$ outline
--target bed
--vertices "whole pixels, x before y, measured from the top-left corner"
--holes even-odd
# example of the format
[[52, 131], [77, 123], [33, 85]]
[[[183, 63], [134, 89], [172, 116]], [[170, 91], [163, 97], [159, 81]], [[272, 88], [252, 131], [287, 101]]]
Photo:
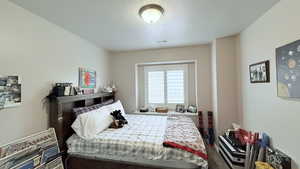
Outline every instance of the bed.
[[[192, 120], [186, 117], [160, 116], [138, 115], [132, 115], [128, 114], [124, 117], [129, 121], [127, 125], [120, 129], [108, 129], [98, 134], [96, 138], [89, 140], [82, 139], [73, 132], [70, 132], [70, 126], [74, 118], [69, 117], [73, 113], [68, 113], [67, 117], [62, 116], [67, 121], [61, 123], [66, 124], [62, 127], [69, 131], [62, 134], [58, 134], [58, 140], [62, 140], [62, 147], [67, 153], [65, 159], [65, 168], [70, 169], [110, 169], [115, 168], [138, 169], [153, 169], [157, 168], [174, 169], [207, 169], [208, 165], [205, 147], [202, 139], [197, 129]], [[197, 143], [188, 147], [184, 145], [190, 142]], [[68, 109], [79, 104], [69, 104]], [[61, 104], [63, 112], [67, 112], [63, 107]]]

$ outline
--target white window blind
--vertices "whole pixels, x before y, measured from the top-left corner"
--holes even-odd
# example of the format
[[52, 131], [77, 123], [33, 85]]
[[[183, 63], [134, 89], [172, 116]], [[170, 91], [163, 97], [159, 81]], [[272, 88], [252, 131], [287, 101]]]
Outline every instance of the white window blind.
[[164, 93], [165, 87], [164, 76], [165, 76], [163, 71], [154, 71], [152, 72], [148, 72], [148, 102], [154, 104], [163, 104], [164, 102], [164, 97], [165, 99]]
[[188, 96], [187, 95], [187, 65], [162, 65], [158, 66], [149, 66], [145, 67], [145, 105], [151, 105], [155, 104], [158, 105], [167, 105], [173, 107], [177, 104], [186, 104]]
[[184, 70], [174, 70], [170, 71], [167, 71], [167, 102], [172, 104], [176, 104], [179, 103], [183, 104], [185, 99], [184, 92], [185, 94], [184, 83]]

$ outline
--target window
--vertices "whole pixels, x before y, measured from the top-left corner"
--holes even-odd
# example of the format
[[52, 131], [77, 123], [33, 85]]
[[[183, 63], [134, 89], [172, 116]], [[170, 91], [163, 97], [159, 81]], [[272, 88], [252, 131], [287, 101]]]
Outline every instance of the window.
[[164, 104], [165, 100], [164, 102], [165, 95], [164, 93], [165, 87], [164, 76], [164, 71], [149, 71], [148, 74], [148, 102], [152, 104]]
[[145, 105], [167, 105], [170, 107], [175, 107], [176, 104], [188, 104], [188, 94], [187, 89], [188, 85], [187, 74], [187, 65], [181, 64], [179, 65], [169, 65], [149, 66], [145, 66], [145, 95]]
[[167, 92], [167, 102], [170, 103], [176, 104], [177, 103], [185, 103], [184, 93], [184, 70], [173, 70], [165, 72], [167, 73], [167, 85], [168, 83]]

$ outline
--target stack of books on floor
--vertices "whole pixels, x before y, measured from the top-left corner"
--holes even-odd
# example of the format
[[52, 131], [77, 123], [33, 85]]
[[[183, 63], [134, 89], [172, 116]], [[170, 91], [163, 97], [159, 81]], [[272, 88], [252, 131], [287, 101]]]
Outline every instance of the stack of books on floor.
[[1, 146], [0, 147], [0, 169], [64, 169], [61, 155], [55, 132], [53, 128], [49, 129], [41, 132], [21, 139], [14, 141], [11, 143]]
[[227, 164], [229, 168], [234, 169], [291, 169], [291, 158], [287, 155], [277, 149], [272, 148], [270, 144], [270, 140], [269, 136], [265, 133], [261, 133], [248, 131], [242, 129], [237, 125], [233, 123], [233, 128], [226, 131], [224, 135], [218, 137], [218, 149], [219, 153], [224, 160]]
[[225, 135], [223, 136], [219, 136], [218, 143], [218, 150], [221, 156], [227, 164], [229, 168], [234, 169], [244, 169], [245, 161], [246, 156], [245, 147], [241, 146], [238, 144], [237, 144], [236, 140], [232, 140], [234, 139], [229, 137]]

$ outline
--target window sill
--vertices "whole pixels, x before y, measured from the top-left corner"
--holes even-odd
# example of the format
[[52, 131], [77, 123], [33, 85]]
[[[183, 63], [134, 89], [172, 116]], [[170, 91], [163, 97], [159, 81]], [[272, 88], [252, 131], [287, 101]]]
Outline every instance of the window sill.
[[183, 113], [171, 111], [167, 112], [169, 113], [165, 113], [149, 112], [141, 112], [137, 111], [130, 114], [141, 115], [158, 115], [162, 116], [173, 115], [177, 116], [175, 115], [181, 116], [179, 115], [188, 116], [198, 116], [198, 114], [196, 113], [191, 113], [187, 112]]

